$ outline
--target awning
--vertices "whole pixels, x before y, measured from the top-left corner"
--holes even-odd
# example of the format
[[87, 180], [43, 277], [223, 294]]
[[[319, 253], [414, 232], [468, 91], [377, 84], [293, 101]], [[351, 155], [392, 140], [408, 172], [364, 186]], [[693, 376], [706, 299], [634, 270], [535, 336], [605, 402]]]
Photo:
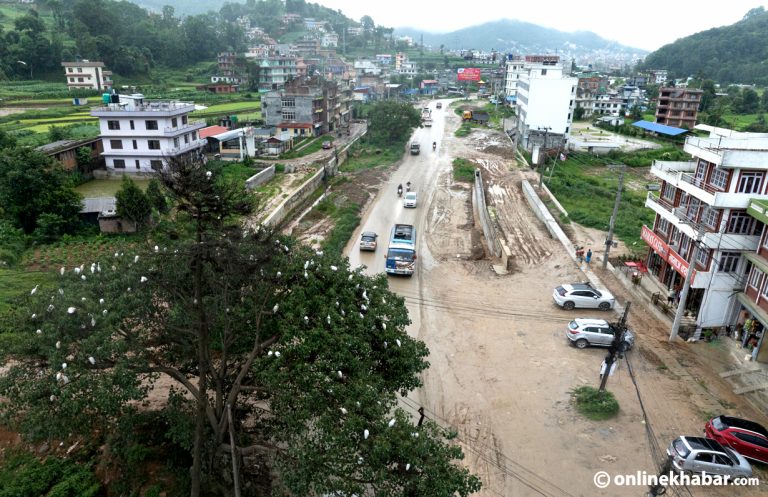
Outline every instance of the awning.
[[659, 133], [671, 136], [677, 136], [690, 130], [665, 125], [647, 121], [641, 120], [631, 124], [636, 127], [650, 131]]

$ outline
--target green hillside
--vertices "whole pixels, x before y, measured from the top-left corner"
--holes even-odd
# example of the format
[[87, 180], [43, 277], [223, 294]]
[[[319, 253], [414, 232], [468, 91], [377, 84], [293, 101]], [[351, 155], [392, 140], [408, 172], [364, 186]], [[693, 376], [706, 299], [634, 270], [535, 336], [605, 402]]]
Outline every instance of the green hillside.
[[643, 63], [638, 67], [642, 70], [651, 69], [668, 69], [670, 78], [681, 78], [690, 76], [717, 81], [721, 84], [740, 83], [768, 86], [768, 14], [762, 6], [749, 11], [742, 20], [732, 25], [708, 30], [675, 41], [648, 55]]

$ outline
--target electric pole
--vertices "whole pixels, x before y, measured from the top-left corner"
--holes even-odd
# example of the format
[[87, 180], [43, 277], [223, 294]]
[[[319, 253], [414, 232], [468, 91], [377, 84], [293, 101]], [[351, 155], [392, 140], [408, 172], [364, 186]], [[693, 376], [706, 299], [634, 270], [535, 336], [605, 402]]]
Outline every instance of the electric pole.
[[[548, 132], [553, 128], [549, 127], [537, 127], [537, 130], [541, 131], [542, 129], [544, 132], [544, 144], [542, 148], [543, 151], [539, 154], [546, 150], [548, 138]], [[540, 190], [542, 186], [542, 181], [543, 173], [542, 168], [543, 164], [541, 165], [537, 165], [537, 169], [539, 173], [539, 184], [538, 186]]]
[[678, 335], [679, 330], [682, 318], [685, 310], [687, 297], [694, 271], [694, 269], [704, 234], [704, 228], [703, 224], [699, 224], [697, 238], [694, 247], [682, 290], [681, 291], [677, 309], [669, 340], [671, 343]]
[[626, 329], [626, 322], [631, 302], [627, 302], [623, 315], [615, 325], [615, 333], [613, 341], [606, 356], [604, 361], [605, 367], [604, 371], [601, 371], [601, 383], [599, 388], [599, 392], [604, 392], [605, 388], [613, 366], [619, 359], [623, 358], [623, 354], [627, 351], [627, 346], [624, 341]]
[[605, 244], [605, 251], [602, 266], [603, 270], [607, 268], [608, 260], [610, 249], [613, 243], [613, 235], [615, 223], [621, 198], [621, 194], [623, 186], [623, 179], [626, 166], [622, 164], [621, 165], [607, 166], [611, 169], [619, 169], [619, 176], [618, 187], [613, 212], [609, 224], [609, 229]]

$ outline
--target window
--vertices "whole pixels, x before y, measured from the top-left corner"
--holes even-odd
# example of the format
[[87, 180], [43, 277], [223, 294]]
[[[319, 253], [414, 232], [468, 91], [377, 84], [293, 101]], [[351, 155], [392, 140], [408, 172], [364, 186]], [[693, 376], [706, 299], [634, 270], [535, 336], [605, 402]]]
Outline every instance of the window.
[[672, 203], [674, 200], [676, 189], [673, 185], [669, 183], [665, 183], [664, 187], [662, 191], [662, 197]]
[[80, 67], [78, 67], [77, 70], [78, 73], [82, 73], [83, 71], [84, 70]]
[[71, 73], [73, 72], [73, 68], [72, 67], [68, 67], [67, 70], [67, 72]]
[[282, 120], [295, 120], [296, 118], [296, 113], [293, 111], [282, 111], [281, 116]]
[[107, 121], [108, 129], [111, 130], [120, 130], [120, 122], [117, 120], [109, 120]]
[[713, 461], [713, 454], [709, 453], [701, 452], [696, 455], [695, 459], [697, 462], [708, 463], [712, 463]]
[[116, 168], [124, 169], [125, 167], [125, 161], [121, 159], [114, 159], [113, 162], [113, 167]]
[[692, 239], [686, 236], [682, 236], [681, 238], [681, 242], [679, 250], [679, 254], [683, 256], [687, 256], [690, 248]]
[[281, 103], [282, 107], [286, 107], [295, 108], [295, 99], [293, 98], [282, 98]]
[[140, 162], [137, 158], [135, 161], [135, 165], [136, 169], [140, 169]]
[[151, 150], [159, 150], [160, 148], [160, 141], [158, 140], [148, 140], [148, 148]]
[[547, 69], [542, 69], [541, 71], [541, 75], [544, 76], [547, 74]]
[[732, 273], [736, 271], [740, 257], [740, 252], [729, 252], [725, 251], [721, 253], [719, 265], [719, 271], [726, 273]]
[[172, 117], [171, 124], [174, 129], [175, 128], [178, 126], [178, 119], [174, 117], [173, 119]]
[[730, 216], [726, 231], [728, 233], [751, 235], [756, 234], [757, 223], [756, 219], [748, 215], [746, 211], [733, 211]]
[[705, 207], [702, 213], [702, 222], [708, 227], [713, 228], [717, 228], [717, 223], [719, 216], [720, 211], [716, 209], [709, 207]]
[[133, 149], [136, 150], [138, 148], [137, 144], [137, 140], [132, 140]]
[[82, 82], [85, 80], [81, 77], [79, 77], [78, 80], [78, 82]]
[[705, 268], [709, 268], [710, 254], [710, 250], [708, 249], [700, 248], [697, 253], [696, 262], [699, 265]]
[[72, 83], [76, 82], [75, 81], [75, 79], [76, 78], [73, 77], [69, 78], [69, 81]]
[[179, 144], [179, 139], [178, 137], [174, 137], [173, 140], [174, 148], [178, 148], [180, 143]]
[[[760, 286], [763, 274], [763, 272], [754, 267], [753, 268], [749, 277], [748, 285], [758, 290]], [[766, 287], [768, 290], [768, 285]]]
[[190, 143], [189, 134], [184, 134], [184, 142], [185, 144], [189, 144]]
[[183, 125], [187, 125], [188, 123], [188, 116], [186, 115], [182, 115], [181, 117], [181, 121]]
[[135, 129], [134, 120], [130, 120], [130, 129], [133, 130]]
[[162, 161], [160, 160], [151, 160], [150, 163], [151, 168], [156, 171], [158, 171], [162, 169]]
[[123, 147], [122, 140], [110, 140], [110, 148], [113, 149], [122, 149]]
[[658, 217], [656, 229], [656, 231], [665, 235], [667, 235], [669, 231], [669, 223], [666, 219], [659, 217]]
[[737, 193], [760, 193], [761, 190], [764, 173], [760, 172], [743, 172], [740, 177], [737, 189]]
[[715, 187], [719, 189], [724, 191], [727, 189], [727, 185], [728, 173], [724, 170], [719, 168], [715, 168], [712, 172], [710, 179], [710, 184]]
[[146, 120], [145, 123], [145, 129], [150, 130], [158, 130], [158, 122], [155, 120]]

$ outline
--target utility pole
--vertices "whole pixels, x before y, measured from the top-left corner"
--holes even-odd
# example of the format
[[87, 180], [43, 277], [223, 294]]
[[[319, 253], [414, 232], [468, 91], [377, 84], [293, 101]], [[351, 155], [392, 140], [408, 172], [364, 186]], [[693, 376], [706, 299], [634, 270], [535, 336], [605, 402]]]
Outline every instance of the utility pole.
[[[545, 132], [544, 137], [544, 141], [543, 150], [546, 150], [547, 146], [548, 138], [548, 132], [553, 128], [549, 127], [537, 127], [537, 130], [541, 131], [542, 130]], [[538, 186], [540, 190], [542, 186], [542, 179], [543, 175], [542, 166], [537, 165], [537, 169], [539, 173], [539, 184]]]
[[562, 154], [563, 144], [561, 143], [556, 156], [548, 178], [548, 182], [550, 182], [558, 160], [559, 158]]
[[692, 254], [691, 261], [689, 265], [681, 292], [679, 301], [669, 340], [671, 343], [678, 335], [682, 318], [685, 310], [687, 297], [694, 271], [694, 269], [704, 234], [704, 228], [703, 224], [699, 224], [697, 237]]
[[620, 202], [623, 183], [624, 174], [626, 166], [622, 164], [621, 165], [609, 166], [609, 169], [613, 169], [618, 168], [620, 172], [619, 175], [618, 187], [613, 212], [609, 224], [609, 231], [605, 243], [605, 251], [602, 266], [603, 270], [607, 268], [609, 254], [613, 241], [613, 236], [614, 228]]
[[614, 339], [604, 360], [605, 366], [605, 370], [601, 374], [601, 383], [599, 388], [599, 392], [604, 392], [609, 377], [613, 366], [619, 359], [623, 358], [623, 354], [627, 351], [624, 340], [626, 329], [626, 320], [631, 306], [631, 302], [627, 302], [624, 313], [617, 324], [616, 322]]

